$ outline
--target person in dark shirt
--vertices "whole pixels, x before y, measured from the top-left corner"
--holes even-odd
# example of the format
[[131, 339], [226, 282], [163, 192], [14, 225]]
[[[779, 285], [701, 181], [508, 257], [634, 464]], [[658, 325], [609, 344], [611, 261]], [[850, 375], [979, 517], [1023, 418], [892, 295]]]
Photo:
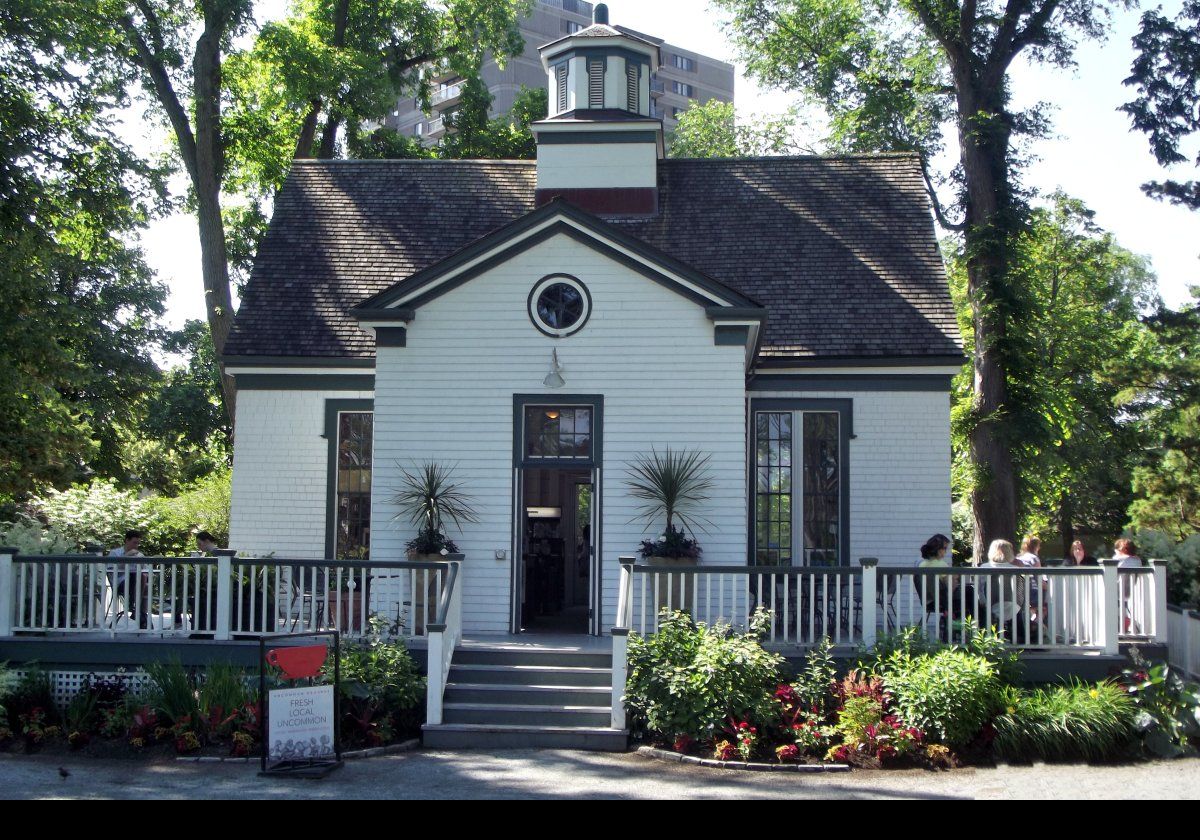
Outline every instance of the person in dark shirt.
[[1072, 545], [1069, 556], [1066, 561], [1067, 565], [1080, 566], [1098, 566], [1098, 560], [1093, 556], [1088, 554], [1081, 540], [1075, 540]]

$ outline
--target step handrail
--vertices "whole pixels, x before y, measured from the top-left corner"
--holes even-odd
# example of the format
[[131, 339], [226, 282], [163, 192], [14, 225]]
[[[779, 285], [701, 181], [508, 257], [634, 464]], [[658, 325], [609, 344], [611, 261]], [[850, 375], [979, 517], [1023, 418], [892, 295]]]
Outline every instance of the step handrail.
[[449, 561], [449, 568], [438, 606], [435, 622], [427, 627], [427, 725], [439, 725], [443, 722], [444, 694], [455, 649], [462, 638], [462, 587], [459, 583], [461, 560]]

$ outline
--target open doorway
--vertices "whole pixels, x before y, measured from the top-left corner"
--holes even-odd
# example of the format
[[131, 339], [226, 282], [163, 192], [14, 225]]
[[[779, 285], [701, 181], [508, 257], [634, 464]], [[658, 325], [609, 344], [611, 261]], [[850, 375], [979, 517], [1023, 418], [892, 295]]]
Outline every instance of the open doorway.
[[523, 632], [588, 634], [590, 627], [589, 607], [592, 581], [594, 489], [591, 468], [542, 467], [522, 470], [521, 543], [522, 583], [520, 621]]

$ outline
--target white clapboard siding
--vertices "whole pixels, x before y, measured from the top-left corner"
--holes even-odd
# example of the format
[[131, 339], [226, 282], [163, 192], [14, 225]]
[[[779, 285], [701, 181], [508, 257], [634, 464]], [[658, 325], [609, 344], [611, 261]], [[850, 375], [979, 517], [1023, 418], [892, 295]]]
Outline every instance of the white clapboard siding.
[[[550, 403], [559, 395], [604, 395], [603, 555], [604, 625], [610, 626], [615, 613], [619, 555], [632, 553], [644, 535], [640, 525], [630, 523], [635, 507], [623, 488], [627, 462], [652, 447], [696, 448], [711, 454], [715, 489], [704, 513], [714, 525], [702, 539], [707, 563], [745, 563], [746, 520], [744, 348], [714, 345], [713, 324], [698, 305], [570, 238], [558, 235], [421, 307], [409, 328], [406, 348], [382, 348], [377, 358], [372, 558], [400, 557], [414, 529], [393, 519], [396, 511], [387, 499], [400, 484], [399, 468], [427, 458], [457, 464], [457, 476], [474, 500], [481, 520], [452, 535], [465, 555], [464, 623], [467, 633], [509, 631], [511, 556], [496, 561], [497, 549], [512, 555], [513, 394], [544, 394]], [[537, 332], [526, 313], [530, 290], [544, 275], [561, 272], [578, 277], [590, 290], [594, 308], [587, 326], [575, 335], [556, 341]], [[567, 386], [555, 391], [542, 385], [556, 347]]]
[[326, 400], [372, 399], [371, 392], [298, 390], [246, 390], [238, 392], [229, 546], [250, 555], [267, 555], [292, 559], [317, 559], [325, 557], [328, 492], [328, 442], [324, 437]]

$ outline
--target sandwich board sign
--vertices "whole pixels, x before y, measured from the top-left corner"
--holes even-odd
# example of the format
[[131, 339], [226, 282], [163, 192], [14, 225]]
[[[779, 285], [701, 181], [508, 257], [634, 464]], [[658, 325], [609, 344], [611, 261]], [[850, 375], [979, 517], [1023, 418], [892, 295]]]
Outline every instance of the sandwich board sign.
[[[340, 680], [338, 633], [326, 633], [260, 637], [260, 695], [265, 698], [263, 727], [262, 774], [322, 776], [341, 765], [341, 751], [337, 724], [339, 716], [337, 686]], [[332, 651], [334, 664], [334, 684], [314, 684]], [[333, 636], [331, 646], [323, 638], [318, 645], [298, 643], [313, 636]], [[278, 687], [266, 690], [268, 666]], [[281, 643], [267, 650], [268, 641]]]

